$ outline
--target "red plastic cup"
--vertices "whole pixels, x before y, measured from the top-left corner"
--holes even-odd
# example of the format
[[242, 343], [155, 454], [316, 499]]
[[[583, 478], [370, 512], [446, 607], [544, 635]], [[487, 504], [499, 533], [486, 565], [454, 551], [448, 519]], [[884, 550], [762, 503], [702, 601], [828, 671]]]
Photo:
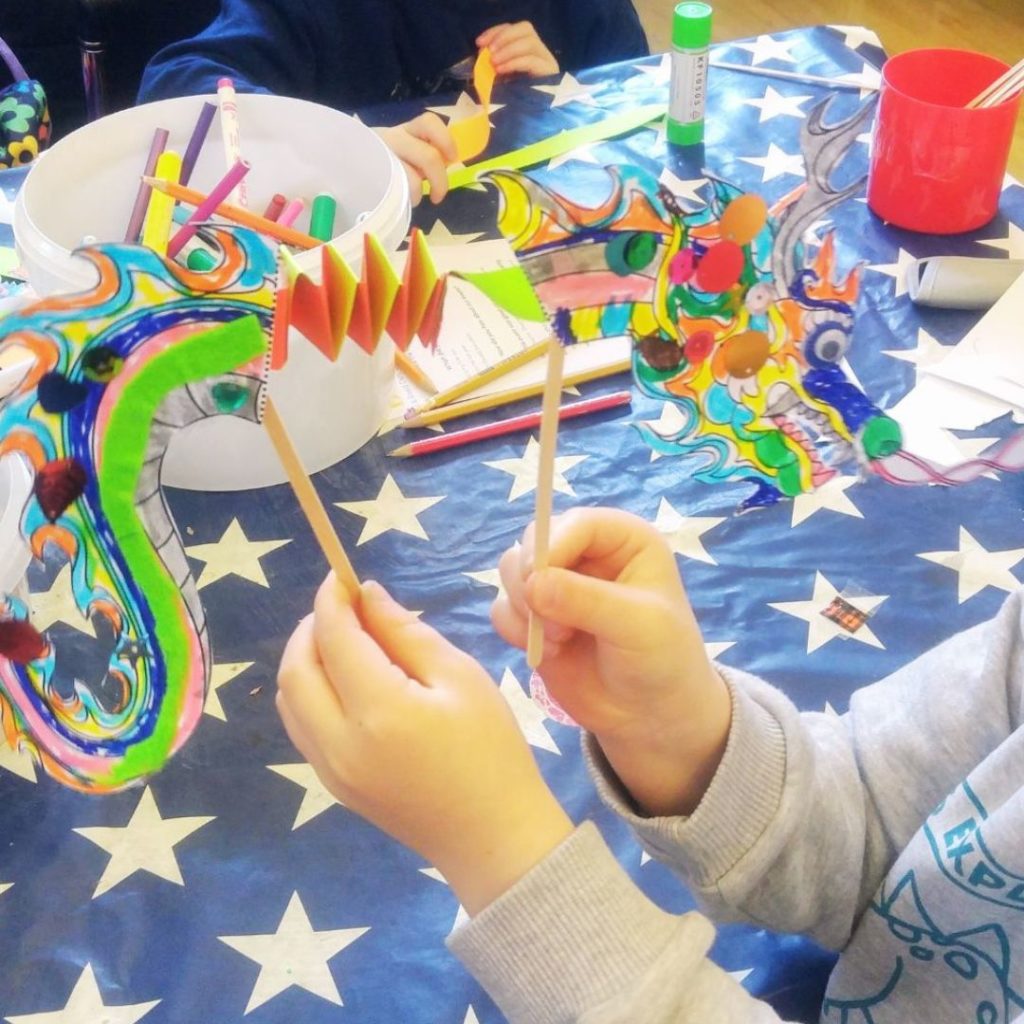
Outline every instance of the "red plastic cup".
[[923, 48], [896, 55], [884, 64], [871, 155], [867, 192], [869, 208], [884, 220], [899, 227], [934, 234], [953, 234], [979, 228], [992, 219], [997, 211], [1021, 95], [991, 108], [967, 109], [966, 104], [1009, 69], [1008, 65], [992, 57], [968, 51]]

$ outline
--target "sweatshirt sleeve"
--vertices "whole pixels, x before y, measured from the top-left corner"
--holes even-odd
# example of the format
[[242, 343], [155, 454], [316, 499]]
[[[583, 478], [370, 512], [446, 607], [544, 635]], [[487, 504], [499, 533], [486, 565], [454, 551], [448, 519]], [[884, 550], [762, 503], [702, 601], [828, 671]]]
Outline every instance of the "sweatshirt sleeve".
[[706, 918], [694, 912], [678, 918], [659, 909], [634, 885], [610, 852], [592, 823], [586, 823], [502, 896], [448, 938], [449, 947], [482, 984], [511, 1024], [704, 1024], [759, 1024], [781, 1020], [768, 1005], [752, 998], [733, 978], [706, 958], [715, 932]]
[[957, 635], [886, 679], [855, 693], [846, 716], [801, 713], [778, 691], [749, 675], [722, 668], [733, 698], [733, 720], [724, 758], [700, 805], [689, 818], [644, 818], [638, 814], [591, 736], [584, 739], [586, 755], [602, 798], [631, 824], [650, 853], [680, 874], [704, 909], [716, 920], [743, 920], [780, 931], [804, 933], [833, 948], [841, 948], [896, 857], [939, 801], [1021, 724], [1024, 659], [1021, 642], [1022, 604], [1020, 591], [1007, 600], [996, 619]]
[[307, 98], [313, 94], [316, 62], [305, 0], [286, 5], [264, 0], [222, 0], [221, 13], [205, 30], [194, 37], [173, 43], [156, 54], [148, 64], [141, 82], [138, 99], [143, 102], [179, 96], [215, 93], [219, 78], [230, 76], [239, 92], [264, 92]]

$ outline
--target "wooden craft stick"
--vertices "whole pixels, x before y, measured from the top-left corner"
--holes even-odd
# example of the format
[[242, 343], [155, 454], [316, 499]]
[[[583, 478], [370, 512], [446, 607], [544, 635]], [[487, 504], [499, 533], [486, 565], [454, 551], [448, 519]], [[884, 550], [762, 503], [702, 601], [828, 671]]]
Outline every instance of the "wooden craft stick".
[[439, 392], [418, 408], [410, 412], [407, 418], [412, 418], [450, 403], [464, 395], [506, 374], [510, 371], [537, 359], [548, 350], [550, 339], [546, 339], [508, 356], [486, 369], [445, 390]]
[[[407, 418], [400, 426], [407, 429], [429, 426], [467, 415], [492, 409], [541, 394], [545, 386], [544, 382], [523, 385], [486, 395], [460, 401]], [[631, 359], [627, 357], [615, 362], [585, 369], [566, 375], [562, 384], [566, 387], [627, 372], [631, 367]]]
[[359, 591], [359, 581], [324, 506], [303, 465], [272, 400], [268, 397], [264, 408], [263, 424], [273, 444], [301, 508], [331, 569], [351, 598], [355, 599]]
[[[554, 466], [559, 420], [559, 410], [564, 354], [563, 346], [556, 336], [549, 338], [547, 374], [543, 396], [539, 443], [538, 474], [536, 499], [533, 567], [536, 571], [547, 567], [553, 499], [553, 486]], [[527, 665], [535, 670], [542, 660], [544, 637], [542, 620], [530, 612], [528, 623]]]
[[1008, 99], [1015, 93], [1024, 87], [1024, 57], [976, 96], [966, 105], [968, 109], [984, 108], [997, 105]]
[[[213, 212], [226, 219], [235, 222], [287, 244], [306, 249], [314, 248], [324, 243], [305, 233], [269, 220], [253, 212], [225, 202], [218, 205]], [[203, 192], [155, 177], [144, 176], [142, 180], [154, 189], [172, 196], [175, 200], [194, 206], [200, 206], [207, 197]]]

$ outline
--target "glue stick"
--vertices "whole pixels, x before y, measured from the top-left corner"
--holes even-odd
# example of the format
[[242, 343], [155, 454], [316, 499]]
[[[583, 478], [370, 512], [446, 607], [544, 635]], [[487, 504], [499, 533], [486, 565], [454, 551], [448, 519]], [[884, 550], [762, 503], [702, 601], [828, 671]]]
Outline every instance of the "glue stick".
[[702, 143], [704, 136], [704, 118], [711, 32], [712, 10], [708, 3], [685, 0], [676, 5], [673, 18], [670, 96], [666, 128], [667, 139], [671, 144], [684, 146]]

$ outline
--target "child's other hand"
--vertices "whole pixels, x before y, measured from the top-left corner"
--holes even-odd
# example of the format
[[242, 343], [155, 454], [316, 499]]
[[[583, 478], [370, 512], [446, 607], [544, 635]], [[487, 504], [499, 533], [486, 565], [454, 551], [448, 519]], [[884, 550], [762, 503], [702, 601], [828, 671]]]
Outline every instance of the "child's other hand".
[[633, 515], [612, 509], [577, 509], [552, 519], [548, 569], [531, 573], [533, 527], [528, 530], [523, 544], [507, 551], [499, 564], [505, 593], [492, 607], [493, 625], [509, 643], [526, 646], [528, 613], [531, 609], [545, 621], [545, 649], [539, 671], [551, 696], [582, 726], [594, 734], [615, 771], [643, 809], [652, 814], [689, 814], [699, 801], [723, 753], [732, 713], [728, 691], [709, 661], [671, 551], [654, 527]]
[[289, 735], [326, 787], [343, 803], [431, 861], [441, 871], [471, 914], [499, 895], [563, 840], [573, 827], [544, 782], [512, 712], [484, 668], [398, 604], [378, 584], [363, 584], [355, 608], [335, 578], [330, 575], [318, 592], [313, 613], [300, 623], [285, 648], [278, 676], [277, 706]]
[[557, 60], [541, 39], [533, 25], [527, 21], [504, 23], [490, 27], [475, 40], [479, 48], [489, 47], [492, 61], [497, 74], [505, 76], [520, 73], [535, 77], [542, 77], [557, 74], [560, 70]]
[[401, 161], [408, 177], [412, 204], [417, 205], [422, 198], [424, 180], [429, 184], [429, 197], [434, 204], [440, 203], [448, 191], [447, 166], [458, 159], [454, 140], [444, 122], [435, 113], [427, 112], [405, 123], [395, 126], [374, 129]]

